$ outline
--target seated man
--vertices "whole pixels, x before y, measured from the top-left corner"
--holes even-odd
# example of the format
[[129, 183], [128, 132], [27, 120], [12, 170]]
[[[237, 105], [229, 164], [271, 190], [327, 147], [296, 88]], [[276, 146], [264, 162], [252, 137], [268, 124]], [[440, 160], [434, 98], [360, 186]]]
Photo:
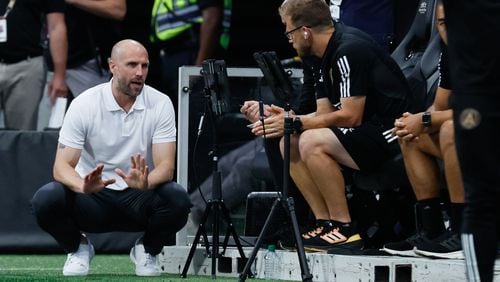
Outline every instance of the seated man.
[[88, 275], [90, 261], [94, 254], [93, 246], [82, 232], [144, 231], [144, 236], [138, 239], [130, 254], [132, 260], [136, 266], [136, 276], [158, 276], [160, 272], [156, 264], [156, 256], [166, 244], [169, 237], [185, 225], [191, 205], [187, 192], [179, 185], [172, 181], [175, 163], [176, 132], [173, 106], [168, 96], [144, 84], [148, 71], [149, 60], [147, 50], [139, 43], [132, 40], [122, 40], [113, 47], [109, 66], [113, 76], [111, 81], [92, 88], [79, 95], [72, 103], [65, 117], [60, 133], [53, 172], [55, 181], [44, 186], [37, 191], [32, 200], [32, 207], [39, 225], [55, 239], [68, 255], [63, 271], [63, 276]]
[[[439, 65], [439, 84], [434, 101], [428, 112], [412, 114], [406, 113], [395, 122], [394, 134], [398, 136], [408, 176], [417, 199], [416, 211], [417, 233], [404, 241], [385, 244], [383, 249], [390, 254], [412, 256], [416, 254], [442, 258], [463, 258], [460, 236], [460, 232], [464, 202], [464, 189], [454, 141], [453, 114], [449, 101], [451, 90], [451, 83], [449, 75], [447, 50], [446, 46], [447, 42], [443, 4], [438, 3], [436, 13], [438, 30], [442, 40], [442, 50]], [[440, 169], [435, 159], [443, 159], [445, 176], [450, 198], [450, 230], [445, 232], [440, 203]]]
[[[398, 151], [397, 144], [387, 142], [382, 133], [392, 127], [393, 120], [409, 109], [410, 99], [410, 91], [406, 81], [398, 66], [383, 49], [372, 40], [370, 36], [358, 30], [332, 21], [328, 5], [323, 0], [288, 0], [281, 5], [279, 12], [287, 31], [285, 35], [302, 58], [312, 58], [311, 63], [315, 78], [315, 82], [323, 84], [324, 91], [317, 91], [316, 112], [306, 115], [294, 115], [294, 128], [296, 132], [292, 137], [290, 150], [291, 164], [290, 171], [293, 179], [311, 208], [316, 220], [315, 227], [310, 231], [302, 235], [304, 246], [309, 250], [324, 251], [329, 250], [334, 251], [336, 247], [360, 249], [363, 243], [350, 216], [345, 195], [344, 179], [341, 170], [343, 166], [358, 170], [368, 171], [377, 167], [380, 163], [393, 157]], [[268, 109], [269, 115], [262, 123], [255, 123], [252, 130], [254, 134], [269, 137], [279, 137], [283, 135], [283, 109], [273, 105]]]

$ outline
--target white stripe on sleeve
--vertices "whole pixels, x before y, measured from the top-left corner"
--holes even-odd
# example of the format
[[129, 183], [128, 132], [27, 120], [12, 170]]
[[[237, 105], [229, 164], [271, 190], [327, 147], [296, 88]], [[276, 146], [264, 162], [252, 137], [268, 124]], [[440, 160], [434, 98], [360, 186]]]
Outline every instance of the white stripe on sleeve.
[[337, 60], [337, 64], [339, 68], [341, 78], [340, 87], [341, 98], [351, 97], [350, 96], [350, 69], [348, 61], [346, 56], [343, 56]]

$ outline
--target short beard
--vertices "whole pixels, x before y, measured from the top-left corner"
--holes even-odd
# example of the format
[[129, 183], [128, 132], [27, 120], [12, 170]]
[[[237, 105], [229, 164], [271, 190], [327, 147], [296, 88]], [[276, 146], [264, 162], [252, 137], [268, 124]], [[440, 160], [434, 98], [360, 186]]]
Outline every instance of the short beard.
[[132, 97], [137, 97], [140, 93], [142, 91], [142, 87], [140, 88], [138, 92], [134, 94], [132, 89], [131, 88], [128, 84], [124, 83], [124, 81], [120, 79], [117, 79], [118, 85], [117, 85], [119, 90], [124, 94], [127, 96]]

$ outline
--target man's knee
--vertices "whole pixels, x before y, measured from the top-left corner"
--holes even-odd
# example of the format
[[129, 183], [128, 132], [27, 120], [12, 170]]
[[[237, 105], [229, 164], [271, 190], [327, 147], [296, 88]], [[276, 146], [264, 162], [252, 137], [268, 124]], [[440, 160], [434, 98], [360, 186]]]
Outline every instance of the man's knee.
[[31, 205], [32, 211], [38, 220], [60, 211], [60, 209], [64, 207], [66, 200], [66, 194], [65, 187], [61, 183], [55, 182], [51, 182], [41, 187], [34, 195], [31, 201]]
[[305, 130], [300, 136], [300, 140], [299, 138], [298, 145], [299, 151], [301, 156], [309, 156], [323, 150], [323, 145], [325, 144], [321, 141], [325, 139], [323, 139], [319, 130]]
[[415, 140], [407, 141], [406, 141], [401, 138], [398, 138], [398, 140], [401, 151], [402, 154], [405, 155], [413, 151], [421, 151], [421, 144], [425, 141], [419, 142]]
[[175, 182], [170, 182], [163, 184], [159, 187], [157, 187], [157, 191], [160, 195], [168, 204], [172, 211], [177, 212], [180, 214], [188, 214], [192, 205], [190, 198], [186, 190], [179, 184]]
[[399, 144], [400, 146], [401, 152], [405, 158], [411, 158], [415, 157], [415, 154], [419, 155], [422, 153], [436, 157], [441, 158], [440, 147], [439, 149], [439, 144], [434, 141], [437, 136], [424, 133], [420, 134], [418, 139], [414, 139], [410, 141], [399, 140]]

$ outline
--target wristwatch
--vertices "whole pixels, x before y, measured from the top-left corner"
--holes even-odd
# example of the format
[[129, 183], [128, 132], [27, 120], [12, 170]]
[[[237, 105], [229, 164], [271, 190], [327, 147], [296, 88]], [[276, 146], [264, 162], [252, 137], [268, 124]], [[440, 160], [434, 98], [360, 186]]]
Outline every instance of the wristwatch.
[[303, 125], [301, 120], [300, 117], [295, 117], [293, 121], [293, 127], [294, 133], [301, 133], [302, 131], [302, 127]]
[[429, 112], [424, 112], [422, 116], [422, 125], [425, 127], [431, 127], [432, 123], [431, 118], [431, 113]]

